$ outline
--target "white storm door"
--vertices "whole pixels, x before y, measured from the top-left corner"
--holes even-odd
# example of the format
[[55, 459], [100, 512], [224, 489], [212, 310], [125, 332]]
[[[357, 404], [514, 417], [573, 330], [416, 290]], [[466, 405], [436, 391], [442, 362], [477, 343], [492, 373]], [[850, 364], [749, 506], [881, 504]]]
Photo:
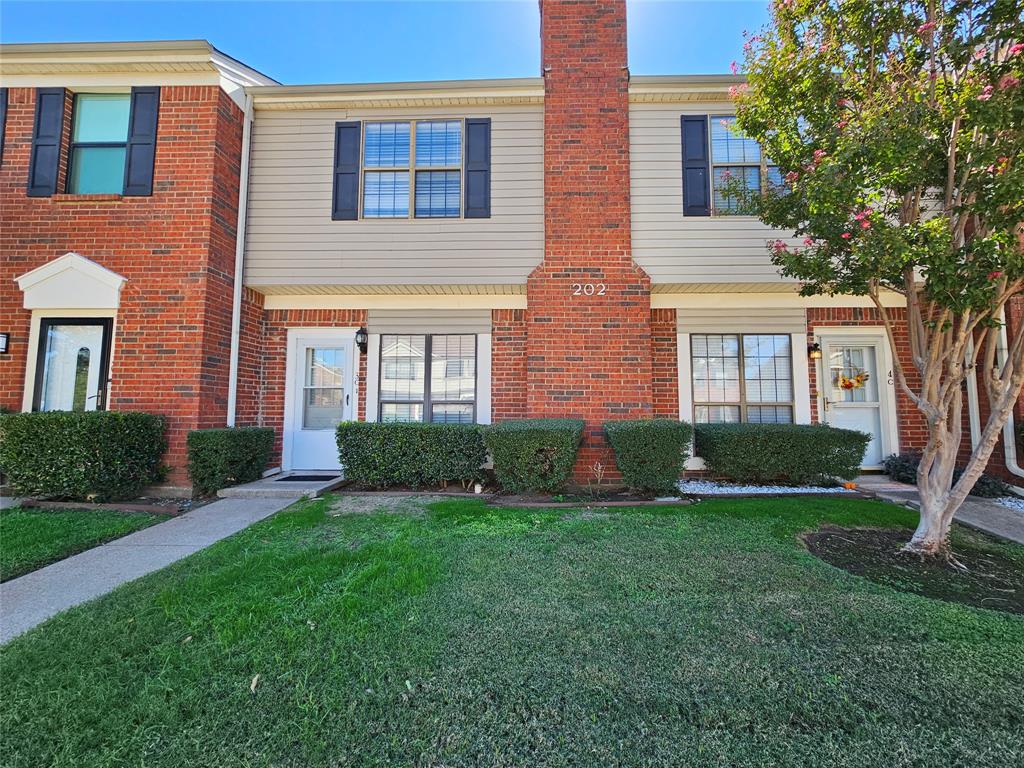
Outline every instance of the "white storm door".
[[888, 396], [887, 382], [880, 378], [879, 372], [884, 362], [882, 340], [852, 339], [822, 337], [822, 390], [823, 420], [830, 426], [864, 432], [872, 435], [861, 464], [865, 468], [880, 468], [884, 458], [891, 450], [885, 429], [884, 398]]
[[340, 470], [335, 434], [338, 423], [353, 419], [355, 402], [354, 349], [354, 331], [346, 330], [336, 334], [295, 335], [292, 340], [287, 406], [286, 439], [289, 449], [285, 461], [285, 470]]

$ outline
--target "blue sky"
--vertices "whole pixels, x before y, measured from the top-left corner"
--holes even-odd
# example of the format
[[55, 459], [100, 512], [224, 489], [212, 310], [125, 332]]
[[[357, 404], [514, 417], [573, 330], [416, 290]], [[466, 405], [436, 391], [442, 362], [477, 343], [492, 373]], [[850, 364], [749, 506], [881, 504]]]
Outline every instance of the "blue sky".
[[[379, 1], [375, 2], [244, 2], [162, 2], [143, 0], [115, 2], [53, 2], [49, 0], [2, 0], [0, 7], [0, 42], [143, 40], [205, 38], [226, 53], [285, 83], [358, 82], [532, 76], [539, 74], [539, 14], [536, 0]], [[669, 74], [727, 72], [731, 61], [740, 58], [743, 30], [755, 30], [767, 21], [767, 0], [630, 0], [628, 7], [630, 67], [633, 74]]]

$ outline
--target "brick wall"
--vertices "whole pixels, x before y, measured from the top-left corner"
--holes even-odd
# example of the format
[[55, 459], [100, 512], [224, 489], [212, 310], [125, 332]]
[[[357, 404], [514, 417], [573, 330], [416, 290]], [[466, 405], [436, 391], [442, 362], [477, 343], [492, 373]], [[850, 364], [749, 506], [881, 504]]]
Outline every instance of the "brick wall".
[[[170, 485], [186, 485], [184, 438], [190, 429], [225, 424], [230, 332], [230, 319], [242, 112], [217, 86], [162, 87], [152, 197], [56, 195], [50, 198], [28, 198], [25, 191], [33, 126], [35, 89], [10, 88], [3, 160], [0, 170], [0, 326], [11, 334], [10, 354], [0, 357], [0, 403], [15, 410], [21, 408], [30, 320], [14, 278], [72, 250], [126, 277], [116, 318], [109, 407], [166, 414], [169, 418], [169, 448], [165, 460], [171, 468]], [[65, 140], [58, 189], [64, 189], [68, 148]], [[65, 117], [65, 134], [70, 134], [70, 102]]]
[[[677, 334], [677, 314], [675, 309], [653, 309], [651, 314], [652, 372], [653, 408], [655, 417], [679, 419], [679, 394]], [[688, 414], [683, 417], [686, 421], [692, 421], [692, 415]]]
[[[314, 309], [304, 310], [265, 310], [260, 312], [263, 303], [256, 292], [246, 291], [245, 302], [246, 329], [243, 340], [246, 350], [259, 350], [244, 354], [245, 365], [240, 365], [239, 399], [236, 423], [240, 426], [253, 425], [272, 427], [275, 431], [274, 452], [270, 467], [280, 466], [284, 419], [288, 329], [293, 328], [353, 327], [366, 326], [367, 314], [365, 310]], [[357, 419], [366, 419], [366, 355], [357, 351], [358, 365]]]
[[523, 418], [526, 414], [526, 354], [527, 334], [525, 309], [509, 310], [492, 310], [492, 358], [491, 375], [492, 421], [498, 421]]
[[[631, 258], [629, 184], [628, 80], [625, 0], [542, 0], [542, 58], [545, 82], [544, 148], [545, 209], [545, 250], [543, 263], [528, 277], [526, 411], [530, 417], [584, 417], [588, 426], [575, 474], [577, 480], [587, 480], [594, 461], [615, 466], [601, 430], [604, 420], [652, 416], [650, 280]], [[574, 284], [592, 284], [595, 293], [574, 295]]]

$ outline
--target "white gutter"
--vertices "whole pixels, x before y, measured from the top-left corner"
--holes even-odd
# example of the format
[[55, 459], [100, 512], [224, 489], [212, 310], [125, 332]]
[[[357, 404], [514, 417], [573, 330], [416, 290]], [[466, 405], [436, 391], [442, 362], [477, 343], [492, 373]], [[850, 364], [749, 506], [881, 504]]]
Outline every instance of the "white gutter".
[[231, 337], [229, 363], [229, 382], [226, 424], [230, 427], [236, 426], [237, 388], [244, 271], [245, 239], [247, 216], [251, 135], [253, 120], [253, 96], [246, 93], [243, 122], [238, 209], [232, 311]]
[[[1024, 469], [1019, 465], [1016, 447], [1016, 441], [1014, 411], [1012, 407], [1003, 430], [1003, 438], [1006, 466], [1009, 472], [1018, 477], [1024, 477]], [[1005, 359], [1009, 349], [1005, 311], [1005, 308], [1001, 313], [1001, 321], [999, 341], [998, 356]]]
[[[1014, 413], [1012, 408], [1003, 429], [1003, 438], [1005, 462], [1008, 471], [1015, 476], [1024, 477], [1024, 469], [1019, 465], [1017, 456]], [[981, 431], [980, 418], [980, 409], [976, 376], [976, 369], [967, 379], [968, 402], [972, 449], [976, 446], [980, 438]], [[999, 335], [999, 344], [997, 348], [997, 363], [1001, 365], [1005, 358], [1008, 348], [1005, 311], [1000, 316], [1001, 325]], [[973, 353], [973, 341], [970, 341], [970, 348]]]

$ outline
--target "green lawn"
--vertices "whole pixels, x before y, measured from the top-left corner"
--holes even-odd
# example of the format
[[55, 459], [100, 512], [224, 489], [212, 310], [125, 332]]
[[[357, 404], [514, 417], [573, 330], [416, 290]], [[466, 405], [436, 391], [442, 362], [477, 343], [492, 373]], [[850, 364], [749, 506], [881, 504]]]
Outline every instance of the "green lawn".
[[299, 504], [195, 556], [50, 621], [0, 650], [0, 760], [4, 766], [347, 766], [351, 765], [526, 766], [1008, 766], [1024, 759], [1024, 619], [901, 593], [835, 569], [804, 552], [795, 536], [822, 523], [909, 526], [914, 518], [903, 508], [857, 499], [718, 500], [683, 508], [590, 514], [486, 509], [474, 500], [438, 503], [426, 514], [328, 516], [331, 499]]
[[57, 510], [17, 507], [0, 511], [0, 581], [6, 581], [43, 566], [166, 519], [168, 516], [136, 512], [122, 512], [92, 509], [70, 510]]

